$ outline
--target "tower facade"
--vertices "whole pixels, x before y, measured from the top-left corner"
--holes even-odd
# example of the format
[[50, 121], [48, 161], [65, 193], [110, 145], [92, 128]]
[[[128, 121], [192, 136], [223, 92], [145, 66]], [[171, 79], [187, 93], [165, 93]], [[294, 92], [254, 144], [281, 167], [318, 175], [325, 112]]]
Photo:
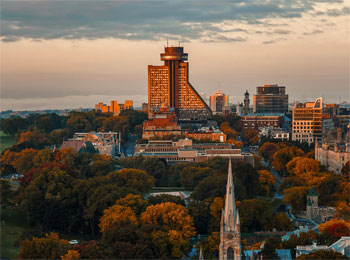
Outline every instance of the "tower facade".
[[249, 108], [250, 102], [248, 90], [247, 89], [244, 95], [244, 107], [243, 111], [244, 115], [247, 115], [249, 112]]
[[257, 87], [257, 94], [253, 95], [253, 113], [260, 113], [264, 114], [269, 113], [276, 113], [280, 114], [288, 112], [288, 96], [285, 91], [286, 86], [280, 86], [276, 85], [266, 85]]
[[307, 202], [306, 211], [306, 215], [308, 219], [312, 219], [316, 218], [319, 214], [318, 209], [318, 195], [314, 187], [311, 187], [311, 188], [307, 195]]
[[222, 214], [220, 228], [220, 234], [219, 257], [220, 260], [236, 260], [241, 259], [241, 255], [240, 230], [240, 225], [238, 209], [237, 210], [235, 204], [234, 189], [231, 160], [229, 158], [228, 177], [226, 189], [226, 196], [224, 209], [222, 210]]
[[229, 102], [229, 96], [224, 94], [222, 91], [217, 91], [210, 96], [209, 100], [210, 106], [211, 111], [212, 109], [213, 114], [223, 114], [225, 108], [228, 108]]
[[161, 60], [165, 62], [163, 66], [148, 66], [148, 93], [149, 117], [152, 118], [153, 112], [159, 109], [162, 105], [166, 105], [170, 108], [175, 108], [176, 113], [180, 121], [189, 121], [206, 120], [211, 117], [211, 110], [202, 98], [196, 91], [189, 82], [189, 77], [188, 75], [189, 67], [186, 61], [188, 58], [188, 54], [183, 52], [183, 47], [165, 47], [165, 52], [161, 54]]

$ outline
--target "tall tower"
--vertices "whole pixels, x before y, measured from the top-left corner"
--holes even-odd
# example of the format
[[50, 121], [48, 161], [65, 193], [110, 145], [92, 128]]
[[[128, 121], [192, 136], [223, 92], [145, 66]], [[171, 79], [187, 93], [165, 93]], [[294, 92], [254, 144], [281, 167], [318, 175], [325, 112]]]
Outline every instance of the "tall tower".
[[248, 90], [247, 89], [244, 95], [244, 115], [247, 115], [249, 112], [249, 108], [250, 102]]
[[232, 172], [231, 159], [229, 159], [228, 176], [227, 184], [226, 189], [226, 196], [224, 209], [222, 210], [222, 214], [220, 228], [220, 234], [219, 257], [220, 260], [236, 260], [241, 259], [241, 254], [240, 231], [240, 225], [238, 209], [237, 210], [235, 205], [234, 188]]
[[314, 187], [313, 188], [312, 186], [307, 195], [307, 201], [306, 214], [308, 219], [314, 219], [318, 214], [317, 215], [318, 205], [318, 196], [317, 192]]
[[180, 121], [189, 121], [206, 120], [211, 117], [212, 112], [206, 103], [189, 82], [188, 78], [188, 62], [186, 62], [188, 58], [188, 54], [183, 52], [183, 47], [165, 47], [165, 52], [160, 55], [162, 61], [164, 61], [164, 66], [148, 66], [148, 93], [149, 117], [152, 118], [154, 111], [158, 109], [164, 104], [170, 108], [174, 108]]

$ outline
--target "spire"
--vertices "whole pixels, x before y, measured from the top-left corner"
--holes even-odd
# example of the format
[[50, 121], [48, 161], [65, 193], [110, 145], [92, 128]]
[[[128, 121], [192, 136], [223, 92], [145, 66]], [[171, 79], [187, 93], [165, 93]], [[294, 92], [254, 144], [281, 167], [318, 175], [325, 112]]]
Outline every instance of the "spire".
[[202, 247], [200, 247], [199, 260], [204, 260], [202, 249]]
[[235, 204], [234, 189], [232, 171], [231, 159], [229, 159], [228, 176], [226, 190], [226, 195], [224, 213], [224, 218], [225, 230], [227, 231], [231, 230], [234, 231], [235, 224], [236, 218], [236, 211]]

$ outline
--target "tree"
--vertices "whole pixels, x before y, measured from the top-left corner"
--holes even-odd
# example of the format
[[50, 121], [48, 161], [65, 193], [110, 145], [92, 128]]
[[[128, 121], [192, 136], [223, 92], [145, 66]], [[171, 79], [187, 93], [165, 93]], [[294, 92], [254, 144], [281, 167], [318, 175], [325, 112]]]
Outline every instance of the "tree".
[[269, 259], [277, 259], [276, 249], [280, 248], [281, 240], [281, 238], [272, 237], [267, 239], [263, 248], [261, 252], [263, 254], [264, 258]]
[[10, 201], [13, 194], [12, 193], [10, 184], [8, 180], [1, 179], [0, 182], [1, 201], [1, 205], [4, 207], [11, 205], [11, 203]]
[[264, 159], [265, 161], [270, 160], [274, 153], [278, 150], [279, 146], [277, 144], [269, 142], [265, 142], [259, 149], [258, 151], [259, 155], [261, 155]]
[[121, 205], [119, 206], [129, 207], [138, 215], [139, 215], [146, 209], [148, 205], [148, 201], [144, 199], [139, 195], [129, 194], [122, 198], [116, 201], [115, 205]]
[[224, 206], [224, 201], [222, 198], [218, 197], [216, 197], [210, 205], [210, 217], [211, 215], [210, 222], [210, 230], [217, 231], [219, 230], [220, 223], [222, 210]]
[[217, 232], [212, 232], [206, 239], [197, 246], [197, 252], [199, 252], [199, 248], [202, 247], [204, 259], [217, 259], [219, 256], [219, 246], [220, 240], [219, 233]]
[[274, 193], [276, 189], [276, 179], [269, 171], [265, 170], [260, 170], [258, 171], [259, 175], [259, 180], [264, 191], [264, 195], [269, 196], [267, 197], [273, 196]]
[[15, 168], [17, 171], [19, 173], [24, 175], [30, 170], [34, 167], [34, 159], [38, 151], [34, 149], [30, 148], [29, 149], [25, 149], [18, 153], [17, 152], [17, 157], [14, 163], [15, 164]]
[[35, 237], [32, 240], [26, 239], [20, 243], [21, 248], [18, 257], [21, 259], [60, 259], [62, 255], [66, 254], [69, 248], [69, 244], [67, 240], [60, 239], [57, 233], [51, 233], [49, 234], [45, 234], [45, 237], [41, 238]]
[[258, 199], [250, 199], [242, 201], [238, 208], [239, 208], [239, 212], [241, 225], [241, 230], [244, 232], [250, 232], [266, 230], [273, 230], [272, 211], [272, 207], [270, 203], [266, 201]]
[[246, 144], [251, 145], [257, 145], [259, 142], [259, 131], [255, 129], [253, 130], [249, 130], [245, 133], [243, 135], [243, 140], [244, 140]]
[[274, 228], [279, 231], [290, 231], [292, 230], [294, 226], [292, 221], [289, 219], [286, 213], [282, 213], [282, 212], [280, 213], [274, 217]]
[[139, 192], [143, 194], [150, 191], [154, 185], [154, 178], [146, 173], [145, 171], [136, 169], [130, 169], [126, 168], [121, 170], [117, 172], [111, 172], [108, 176], [115, 181], [118, 185], [118, 186], [132, 189]]
[[147, 199], [149, 203], [150, 204], [154, 205], [163, 203], [168, 202], [170, 202], [175, 203], [180, 205], [185, 206], [185, 204], [184, 200], [181, 199], [181, 197], [173, 195], [167, 194], [156, 194], [152, 196], [149, 196]]
[[327, 244], [331, 244], [335, 242], [339, 239], [344, 236], [350, 236], [350, 234], [349, 225], [347, 225], [343, 223], [334, 223], [334, 224], [330, 226], [323, 232], [323, 236], [324, 236], [327, 242]]
[[296, 258], [297, 259], [327, 259], [325, 260], [334, 259], [348, 259], [348, 258], [340, 253], [336, 252], [332, 250], [318, 250], [308, 254], [304, 254]]
[[78, 251], [76, 250], [68, 250], [67, 254], [61, 256], [61, 259], [64, 260], [71, 260], [80, 259], [80, 255]]
[[276, 170], [281, 172], [285, 174], [287, 173], [286, 168], [286, 164], [294, 158], [296, 157], [300, 157], [304, 155], [304, 153], [301, 149], [294, 146], [288, 146], [286, 147], [281, 149], [275, 152], [272, 157], [272, 164], [275, 168]]
[[284, 190], [284, 196], [283, 201], [287, 204], [292, 206], [292, 212], [296, 213], [302, 211], [306, 209], [306, 197], [309, 190], [309, 188], [307, 187], [302, 186], [300, 187], [294, 187], [288, 188]]
[[209, 225], [210, 217], [210, 210], [209, 208], [210, 204], [207, 198], [204, 200], [190, 200], [189, 204], [188, 205], [189, 214], [190, 214], [193, 220], [196, 231], [200, 234], [208, 234]]
[[299, 235], [298, 237], [296, 234], [291, 234], [289, 240], [283, 241], [282, 244], [282, 248], [289, 249], [292, 251], [292, 255], [295, 255], [295, 250], [298, 245], [312, 245], [314, 241], [315, 242], [319, 243], [320, 241], [320, 237], [318, 233], [317, 234], [314, 230], [310, 230], [312, 231], [298, 233], [300, 234]]
[[130, 207], [126, 207], [118, 205], [115, 205], [105, 210], [103, 216], [101, 217], [99, 226], [102, 233], [103, 233], [108, 230], [113, 229], [117, 229], [123, 226], [128, 225], [132, 225], [136, 226], [138, 225], [138, 221], [136, 216], [132, 209]]
[[319, 162], [316, 160], [310, 158], [302, 157], [296, 157], [287, 163], [286, 168], [291, 175], [295, 175], [298, 177], [304, 177], [307, 173], [314, 172], [319, 172], [320, 170]]
[[343, 175], [349, 174], [350, 172], [350, 161], [347, 161], [342, 168], [341, 172], [342, 172]]
[[[155, 205], [147, 207], [146, 211], [141, 214], [141, 224], [145, 230], [149, 230], [149, 234], [155, 249], [156, 254], [158, 258], [171, 257], [179, 258], [185, 253], [189, 251], [190, 247], [189, 240], [196, 234], [193, 225], [193, 221], [186, 208], [180, 205], [169, 202]], [[170, 253], [166, 248], [170, 245]]]
[[21, 130], [25, 130], [29, 127], [30, 123], [30, 122], [28, 119], [19, 117], [13, 117], [15, 118], [1, 119], [1, 130], [6, 134], [14, 136], [15, 135]]

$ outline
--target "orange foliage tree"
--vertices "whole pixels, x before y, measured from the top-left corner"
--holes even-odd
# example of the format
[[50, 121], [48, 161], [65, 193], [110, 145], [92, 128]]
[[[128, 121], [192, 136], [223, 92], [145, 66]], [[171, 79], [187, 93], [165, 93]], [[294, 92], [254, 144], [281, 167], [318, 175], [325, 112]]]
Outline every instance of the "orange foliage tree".
[[[141, 224], [145, 230], [149, 230], [150, 238], [154, 244], [157, 255], [161, 258], [170, 257], [177, 258], [181, 256], [190, 249], [189, 241], [195, 234], [192, 217], [188, 214], [188, 210], [181, 205], [169, 202], [155, 205], [147, 207], [146, 211], [141, 214]], [[171, 252], [170, 256], [167, 248], [171, 247]]]
[[128, 225], [138, 226], [138, 220], [135, 214], [130, 207], [128, 207], [117, 205], [113, 205], [113, 206], [105, 210], [103, 215], [100, 220], [99, 226], [102, 233], [108, 230], [112, 229], [116, 229], [121, 226]]

